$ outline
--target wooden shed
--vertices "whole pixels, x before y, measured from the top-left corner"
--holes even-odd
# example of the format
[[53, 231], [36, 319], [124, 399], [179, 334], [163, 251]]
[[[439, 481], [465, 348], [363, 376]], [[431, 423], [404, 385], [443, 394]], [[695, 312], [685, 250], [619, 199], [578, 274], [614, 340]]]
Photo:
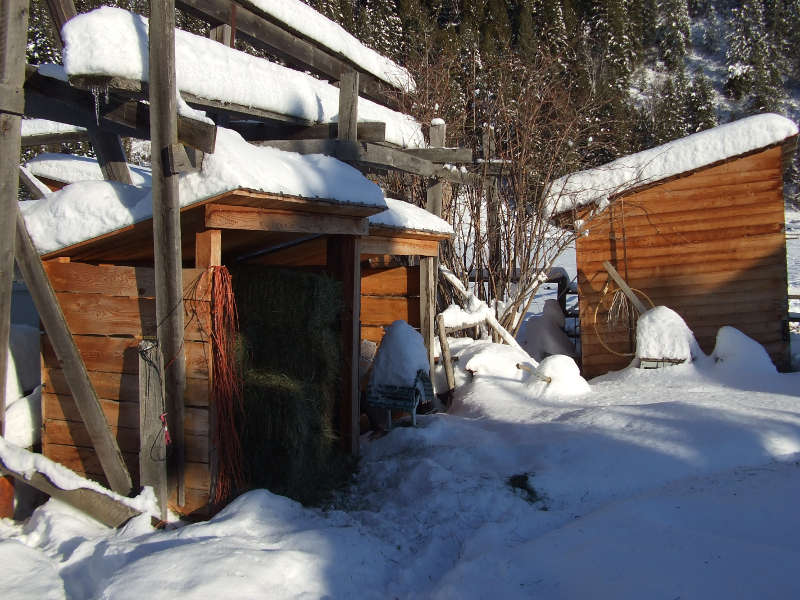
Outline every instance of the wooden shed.
[[[357, 373], [360, 337], [379, 338], [378, 326], [403, 318], [433, 335], [432, 317], [425, 320], [424, 313], [433, 311], [433, 305], [420, 300], [420, 261], [432, 274], [440, 240], [448, 238], [448, 224], [422, 210], [394, 200], [395, 208], [414, 211], [434, 227], [427, 229], [369, 224], [368, 218], [384, 208], [287, 196], [237, 189], [183, 208], [182, 214], [186, 327], [184, 339], [187, 375], [184, 415], [185, 465], [185, 505], [177, 506], [174, 489], [169, 506], [178, 513], [202, 517], [210, 514], [209, 498], [215, 482], [214, 343], [212, 316], [215, 309], [209, 282], [208, 266], [237, 263], [325, 271], [344, 284], [346, 309], [342, 319], [354, 326], [342, 328], [342, 345], [345, 349], [341, 393], [337, 414], [339, 435], [349, 450], [357, 451], [359, 409]], [[139, 341], [156, 336], [152, 225], [149, 219], [43, 255], [42, 260], [108, 420], [136, 485], [140, 447], [139, 416]], [[43, 419], [42, 454], [106, 485], [103, 470], [46, 335], [42, 343]], [[398, 266], [386, 256], [412, 255], [420, 258], [415, 266]]]
[[700, 133], [574, 176], [560, 190], [563, 199], [574, 198], [573, 207], [559, 216], [583, 232], [576, 242], [582, 371], [587, 378], [629, 365], [635, 349], [635, 319], [619, 313], [613, 305], [616, 287], [602, 263], [608, 260], [646, 305], [666, 305], [682, 315], [705, 353], [712, 353], [719, 327], [730, 324], [762, 344], [779, 368], [789, 367], [787, 284], [784, 220], [783, 173], [795, 149], [797, 129], [793, 123], [776, 115], [759, 115]]

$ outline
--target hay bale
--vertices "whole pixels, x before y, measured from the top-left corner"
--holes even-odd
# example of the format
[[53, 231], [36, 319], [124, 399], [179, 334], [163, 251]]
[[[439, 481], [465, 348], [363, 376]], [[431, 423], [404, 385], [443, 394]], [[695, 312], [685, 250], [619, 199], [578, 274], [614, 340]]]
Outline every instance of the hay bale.
[[341, 285], [328, 277], [311, 273], [259, 267], [242, 267], [232, 273], [240, 321], [238, 360], [243, 377], [244, 420], [240, 427], [248, 481], [251, 487], [264, 487], [307, 504], [319, 502], [349, 474], [349, 460], [339, 451], [334, 434], [334, 410], [338, 396], [342, 365], [340, 341], [340, 315], [343, 304]]

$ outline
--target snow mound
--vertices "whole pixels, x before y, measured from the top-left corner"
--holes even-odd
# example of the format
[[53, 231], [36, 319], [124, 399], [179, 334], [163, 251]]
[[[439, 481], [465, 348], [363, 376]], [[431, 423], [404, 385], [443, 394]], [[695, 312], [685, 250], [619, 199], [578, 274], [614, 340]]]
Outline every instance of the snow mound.
[[418, 370], [429, 373], [430, 367], [427, 353], [422, 335], [413, 328], [406, 321], [398, 320], [387, 327], [375, 357], [371, 379], [372, 385], [413, 386]]
[[714, 351], [713, 349], [712, 356], [717, 366], [732, 374], [761, 374], [765, 375], [776, 374], [777, 370], [763, 346], [734, 327], [724, 326], [718, 330]]
[[[499, 378], [511, 380], [522, 381], [525, 376], [525, 372], [517, 368], [518, 363], [531, 364], [531, 358], [523, 351], [505, 344], [496, 344], [489, 341], [476, 341], [459, 354], [459, 365], [463, 365], [463, 369], [474, 376]], [[534, 361], [533, 367], [538, 366]]]
[[445, 327], [450, 328], [464, 328], [475, 324], [484, 321], [491, 310], [485, 303], [480, 303], [475, 311], [466, 311], [456, 304], [451, 304], [441, 313]]
[[387, 210], [369, 217], [370, 225], [382, 226], [394, 229], [403, 229], [453, 235], [452, 226], [445, 220], [413, 204], [400, 200], [385, 198]]
[[692, 332], [681, 316], [670, 308], [663, 306], [658, 306], [649, 310], [640, 316], [637, 323], [636, 342], [636, 358], [667, 359], [690, 361], [699, 355], [700, 350]]
[[[104, 181], [104, 176], [100, 166], [96, 159], [89, 157], [58, 153], [42, 153], [27, 162], [25, 166], [35, 176], [65, 183], [72, 183], [82, 181]], [[128, 164], [133, 186], [145, 186], [150, 187], [152, 183], [152, 175], [149, 168]]]
[[581, 396], [590, 392], [591, 388], [587, 381], [581, 376], [579, 367], [570, 356], [562, 355], [552, 355], [543, 359], [536, 370], [536, 375], [539, 381], [537, 386], [543, 384], [547, 387], [540, 391], [546, 396]]

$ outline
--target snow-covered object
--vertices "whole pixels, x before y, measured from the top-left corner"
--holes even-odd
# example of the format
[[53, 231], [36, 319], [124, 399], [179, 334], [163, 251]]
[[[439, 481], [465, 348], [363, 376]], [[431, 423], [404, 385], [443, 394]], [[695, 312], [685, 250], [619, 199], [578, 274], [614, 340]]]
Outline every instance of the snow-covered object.
[[26, 166], [20, 165], [20, 171], [24, 173], [27, 177], [29, 183], [36, 187], [41, 197], [45, 197], [52, 193], [52, 190], [32, 173]]
[[404, 91], [411, 92], [415, 91], [415, 83], [410, 73], [398, 64], [363, 44], [338, 24], [327, 18], [300, 0], [249, 0], [252, 4], [305, 37], [312, 39], [337, 54], [341, 54], [366, 71], [385, 82]]
[[466, 311], [456, 304], [451, 304], [441, 313], [445, 327], [450, 328], [463, 328], [475, 325], [485, 320], [487, 315], [491, 314], [491, 309], [484, 303], [474, 312]]
[[399, 229], [453, 235], [452, 226], [445, 220], [411, 203], [386, 197], [387, 210], [369, 217], [370, 225]]
[[[315, 122], [337, 122], [339, 89], [311, 76], [225, 46], [207, 38], [176, 29], [176, 79], [178, 90], [204, 98], [266, 110]], [[114, 7], [103, 7], [70, 19], [61, 29], [65, 42], [64, 65], [68, 75], [105, 75], [147, 81], [149, 74], [148, 41], [148, 20], [138, 15]], [[404, 147], [417, 147], [425, 144], [420, 124], [410, 117], [360, 97], [358, 105], [358, 120], [386, 122], [386, 140]]]
[[548, 195], [553, 212], [557, 213], [595, 202], [602, 209], [610, 197], [634, 188], [706, 166], [781, 142], [798, 133], [798, 127], [793, 121], [779, 115], [768, 113], [745, 118], [707, 130], [634, 154], [623, 157], [600, 167], [567, 175], [553, 182]]
[[[27, 162], [25, 166], [34, 176], [65, 183], [71, 183], [85, 181], [102, 181], [104, 177], [100, 166], [96, 159], [89, 157], [58, 153], [42, 153]], [[132, 184], [136, 186], [152, 186], [152, 177], [150, 169], [129, 164]]]
[[387, 327], [374, 360], [371, 381], [373, 386], [387, 385], [396, 386], [413, 386], [418, 371], [430, 372], [428, 356], [422, 335], [414, 329], [405, 321], [397, 320]]
[[580, 396], [590, 392], [592, 388], [580, 374], [580, 369], [570, 356], [557, 354], [543, 358], [536, 370], [535, 375], [537, 380], [546, 384], [543, 393], [549, 396]]
[[9, 335], [9, 349], [5, 388], [6, 404], [24, 396], [29, 393], [40, 384], [39, 356], [40, 348], [40, 333], [38, 328], [25, 325], [12, 324]]
[[734, 327], [728, 326], [722, 326], [718, 331], [714, 350], [711, 355], [715, 362], [717, 367], [721, 368], [733, 375], [763, 375], [776, 374], [777, 370], [763, 346]]
[[5, 440], [20, 447], [30, 448], [40, 441], [42, 420], [41, 419], [41, 386], [37, 386], [30, 394], [11, 400], [7, 398], [5, 418]]
[[85, 128], [78, 126], [66, 124], [44, 119], [23, 119], [21, 122], [21, 134], [23, 137], [28, 136], [86, 132]]
[[698, 356], [701, 352], [692, 332], [681, 316], [673, 310], [665, 306], [656, 306], [641, 315], [637, 321], [636, 336], [636, 357], [651, 359], [668, 359], [690, 361]]
[[549, 299], [545, 301], [542, 314], [528, 317], [524, 323], [517, 337], [518, 342], [534, 360], [539, 360], [549, 355], [560, 355], [575, 356], [575, 347], [564, 331], [565, 317], [557, 300]]
[[486, 340], [481, 340], [470, 345], [459, 354], [458, 368], [462, 368], [477, 377], [492, 378], [509, 381], [523, 381], [526, 377], [526, 372], [517, 368], [517, 363], [523, 363], [535, 368], [539, 365], [523, 351], [505, 344], [496, 344]]
[[[205, 155], [201, 171], [182, 174], [179, 178], [179, 194], [181, 206], [186, 206], [222, 193], [240, 188], [307, 198], [321, 198], [340, 203], [377, 207], [386, 207], [381, 189], [352, 167], [336, 159], [322, 155], [302, 155], [250, 144], [234, 131], [218, 127], [215, 153]], [[31, 237], [40, 253], [46, 253], [111, 232], [152, 216], [151, 189], [104, 181], [74, 183], [42, 200], [25, 202], [21, 206]]]
[[93, 481], [83, 478], [71, 470], [61, 465], [40, 454], [31, 452], [17, 446], [0, 437], [0, 457], [6, 466], [29, 479], [37, 472], [44, 475], [57, 487], [63, 490], [73, 490], [81, 488], [88, 488], [106, 495], [137, 510], [151, 514], [159, 514], [156, 500], [152, 488], [146, 487], [139, 496], [132, 498], [123, 497], [113, 492]]

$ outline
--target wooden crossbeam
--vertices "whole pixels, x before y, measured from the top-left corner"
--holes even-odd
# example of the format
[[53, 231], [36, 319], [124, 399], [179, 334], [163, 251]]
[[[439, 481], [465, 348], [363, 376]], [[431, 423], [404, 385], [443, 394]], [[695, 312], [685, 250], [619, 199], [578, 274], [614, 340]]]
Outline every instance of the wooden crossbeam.
[[290, 211], [279, 211], [243, 206], [216, 204], [207, 204], [205, 208], [205, 225], [209, 228], [229, 229], [333, 235], [367, 235], [369, 231], [368, 221], [364, 218], [341, 217], [333, 214], [305, 213]]
[[[246, 139], [253, 142], [269, 140], [333, 139], [338, 138], [338, 123], [323, 123], [305, 126], [301, 125], [265, 123], [255, 123], [251, 121], [233, 121], [228, 124], [228, 127], [237, 131]], [[357, 139], [366, 142], [385, 142], [386, 123], [381, 122], [358, 122], [357, 127]]]
[[428, 147], [430, 148], [421, 148], [403, 149], [404, 153], [439, 164], [448, 164], [464, 163], [471, 164], [473, 161], [473, 154], [471, 149], [465, 148]]
[[75, 131], [51, 133], [46, 133], [22, 136], [21, 141], [22, 147], [29, 147], [56, 144], [70, 143], [88, 141], [89, 137], [88, 131]]

